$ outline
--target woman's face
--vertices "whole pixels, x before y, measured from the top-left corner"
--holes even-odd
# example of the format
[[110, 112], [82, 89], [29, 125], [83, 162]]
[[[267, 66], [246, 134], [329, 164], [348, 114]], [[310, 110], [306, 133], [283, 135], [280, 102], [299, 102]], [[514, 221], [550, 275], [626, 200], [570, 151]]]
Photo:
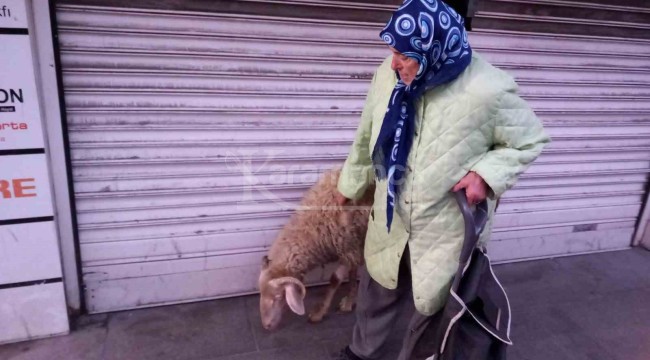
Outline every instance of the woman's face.
[[402, 54], [392, 47], [389, 48], [393, 54], [392, 58], [391, 67], [393, 70], [398, 72], [400, 77], [405, 84], [409, 85], [412, 83], [416, 76], [420, 66], [417, 60], [408, 57]]

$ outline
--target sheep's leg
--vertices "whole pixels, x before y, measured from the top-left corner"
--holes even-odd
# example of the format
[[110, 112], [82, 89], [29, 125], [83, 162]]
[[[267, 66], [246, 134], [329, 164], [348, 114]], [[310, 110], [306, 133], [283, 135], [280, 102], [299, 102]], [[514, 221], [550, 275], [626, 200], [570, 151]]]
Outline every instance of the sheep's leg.
[[349, 288], [348, 295], [342, 299], [339, 305], [339, 310], [343, 312], [351, 312], [356, 304], [358, 289], [357, 272], [357, 268], [358, 267], [354, 266], [350, 268], [348, 279], [349, 277]]
[[340, 264], [330, 278], [330, 282], [325, 295], [321, 303], [317, 304], [314, 308], [309, 315], [309, 321], [313, 323], [320, 322], [328, 312], [332, 302], [334, 295], [344, 279], [345, 275], [348, 270], [347, 266]]

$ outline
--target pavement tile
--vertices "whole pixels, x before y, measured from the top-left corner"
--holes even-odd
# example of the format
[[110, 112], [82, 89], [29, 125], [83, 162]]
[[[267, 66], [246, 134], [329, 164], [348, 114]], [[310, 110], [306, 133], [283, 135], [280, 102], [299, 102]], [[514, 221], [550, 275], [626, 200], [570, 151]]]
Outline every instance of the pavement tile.
[[603, 334], [615, 334], [624, 335], [632, 327], [645, 327], [650, 330], [650, 289], [646, 290], [629, 290], [614, 292], [610, 292], [603, 295], [594, 296], [582, 302], [573, 304], [569, 311], [566, 312], [569, 320], [580, 324], [582, 329], [589, 332], [595, 336], [599, 336]]
[[568, 334], [556, 335], [548, 337], [542, 337], [515, 342], [513, 347], [508, 351], [509, 360], [611, 360], [615, 359], [609, 349], [595, 339], [583, 333]]
[[589, 294], [597, 293], [597, 279], [590, 274], [581, 272], [567, 272], [559, 266], [555, 260], [539, 260], [535, 261], [500, 265], [495, 266], [495, 273], [502, 283], [508, 295], [512, 308], [525, 308], [533, 304], [552, 304], [578, 300]]
[[650, 359], [650, 329], [647, 325], [626, 326], [607, 333], [606, 332], [593, 335], [599, 343], [610, 351], [613, 355], [612, 360], [646, 360]]
[[594, 254], [572, 257], [559, 258], [554, 260], [561, 272], [568, 274], [572, 277], [577, 276], [588, 276], [592, 278], [591, 289], [593, 293], [601, 293], [625, 290], [650, 289], [650, 252], [642, 249], [633, 249], [628, 250]]
[[121, 312], [110, 315], [105, 355], [105, 360], [154, 360], [167, 359], [180, 360], [211, 356], [215, 357], [255, 351], [257, 347], [252, 334], [244, 304], [245, 298], [233, 298], [220, 300]]
[[306, 348], [298, 348], [276, 349], [262, 351], [258, 352], [242, 354], [226, 357], [214, 358], [209, 360], [329, 360], [330, 358], [322, 347], [314, 346]]

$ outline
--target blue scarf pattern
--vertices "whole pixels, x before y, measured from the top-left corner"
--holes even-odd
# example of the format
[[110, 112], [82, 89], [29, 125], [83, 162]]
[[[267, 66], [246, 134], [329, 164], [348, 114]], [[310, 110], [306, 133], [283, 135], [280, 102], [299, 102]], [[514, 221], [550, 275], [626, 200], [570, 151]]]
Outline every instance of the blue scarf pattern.
[[393, 14], [390, 20], [380, 34], [382, 40], [405, 56], [417, 60], [420, 66], [414, 80], [409, 86], [399, 79], [392, 92], [387, 110], [372, 155], [376, 177], [380, 180], [388, 179], [387, 194], [387, 227], [390, 232], [395, 204], [398, 199], [399, 187], [403, 179], [409, 153], [413, 140], [416, 113], [415, 104], [421, 95], [428, 90], [451, 81], [458, 77], [470, 64], [472, 51], [469, 45], [463, 18], [452, 8], [440, 0], [406, 0]]

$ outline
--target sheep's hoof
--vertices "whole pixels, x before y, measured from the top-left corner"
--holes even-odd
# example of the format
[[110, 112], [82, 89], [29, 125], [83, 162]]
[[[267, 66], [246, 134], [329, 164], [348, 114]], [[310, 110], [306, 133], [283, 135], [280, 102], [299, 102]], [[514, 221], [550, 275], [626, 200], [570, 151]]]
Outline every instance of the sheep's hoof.
[[355, 302], [350, 300], [349, 297], [345, 296], [341, 301], [338, 308], [340, 312], [345, 312], [343, 313], [352, 312], [355, 306]]
[[323, 320], [324, 316], [324, 314], [318, 313], [310, 313], [309, 316], [309, 322], [312, 323], [319, 323]]
[[310, 312], [308, 316], [310, 324], [311, 323], [318, 323], [322, 321], [325, 315], [322, 304], [319, 304], [314, 308], [312, 312]]

